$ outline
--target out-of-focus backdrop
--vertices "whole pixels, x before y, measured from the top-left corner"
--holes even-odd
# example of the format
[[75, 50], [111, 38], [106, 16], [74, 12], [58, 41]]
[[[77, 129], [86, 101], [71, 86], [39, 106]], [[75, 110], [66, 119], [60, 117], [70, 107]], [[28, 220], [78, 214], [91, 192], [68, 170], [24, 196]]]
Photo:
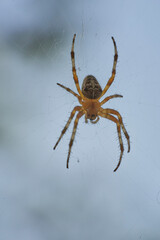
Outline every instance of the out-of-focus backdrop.
[[[160, 239], [160, 137], [160, 78], [159, 74], [160, 60], [160, 2], [144, 0], [101, 1], [45, 0], [0, 0], [0, 7], [0, 240], [32, 240], [109, 239], [113, 240]], [[131, 152], [127, 154], [127, 143], [123, 135], [125, 149], [122, 163], [117, 172], [113, 173], [118, 161], [120, 152], [118, 138], [115, 124], [103, 118], [96, 125], [86, 124], [83, 117], [80, 121], [70, 160], [70, 170], [66, 169], [66, 162], [69, 142], [73, 126], [72, 124], [54, 152], [53, 148], [66, 122], [73, 107], [79, 104], [76, 98], [55, 84], [59, 82], [76, 91], [72, 75], [70, 55], [72, 39], [76, 32], [75, 51], [77, 72], [81, 86], [84, 77], [89, 74], [95, 75], [103, 88], [111, 74], [114, 52], [111, 36], [115, 37], [119, 55], [116, 79], [106, 94], [122, 94], [123, 98], [113, 99], [103, 107], [117, 109], [122, 115], [131, 139]]]

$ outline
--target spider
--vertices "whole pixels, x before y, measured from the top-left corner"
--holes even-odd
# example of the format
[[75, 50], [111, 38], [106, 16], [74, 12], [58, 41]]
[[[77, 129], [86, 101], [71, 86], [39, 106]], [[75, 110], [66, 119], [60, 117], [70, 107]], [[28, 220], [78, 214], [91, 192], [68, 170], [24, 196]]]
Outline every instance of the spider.
[[81, 106], [75, 106], [71, 113], [69, 118], [65, 126], [62, 131], [60, 136], [53, 149], [55, 149], [68, 128], [77, 111], [76, 119], [75, 117], [74, 125], [70, 141], [69, 146], [67, 161], [66, 167], [69, 168], [69, 161], [71, 150], [74, 140], [79, 119], [84, 115], [85, 117], [85, 123], [87, 123], [89, 119], [92, 124], [97, 123], [101, 117], [106, 118], [112, 121], [116, 124], [117, 128], [118, 135], [120, 147], [120, 154], [119, 161], [114, 171], [115, 172], [119, 167], [121, 163], [122, 157], [124, 150], [122, 138], [121, 133], [121, 128], [127, 140], [128, 146], [128, 153], [130, 150], [130, 141], [129, 136], [127, 132], [123, 123], [122, 118], [119, 112], [113, 109], [106, 108], [106, 109], [102, 108], [103, 103], [104, 104], [112, 98], [123, 97], [122, 95], [116, 94], [108, 96], [100, 102], [100, 98], [104, 95], [111, 85], [115, 78], [118, 55], [116, 43], [113, 37], [112, 38], [115, 53], [114, 58], [112, 70], [112, 74], [103, 90], [95, 77], [91, 75], [86, 76], [83, 81], [82, 86], [82, 90], [80, 89], [78, 77], [76, 72], [75, 61], [74, 45], [76, 36], [76, 34], [74, 34], [72, 43], [71, 52], [72, 69], [73, 77], [79, 95], [70, 89], [66, 87], [59, 83], [56, 84], [63, 88], [67, 91], [74, 95], [78, 100]]

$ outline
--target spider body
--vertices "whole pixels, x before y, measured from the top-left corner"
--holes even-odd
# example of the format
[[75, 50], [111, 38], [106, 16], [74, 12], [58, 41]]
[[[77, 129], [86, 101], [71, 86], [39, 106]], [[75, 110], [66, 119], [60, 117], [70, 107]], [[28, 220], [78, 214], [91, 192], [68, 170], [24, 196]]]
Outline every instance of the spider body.
[[116, 67], [118, 56], [117, 48], [116, 43], [112, 36], [112, 42], [113, 40], [115, 54], [113, 63], [112, 74], [103, 90], [95, 77], [91, 75], [86, 76], [83, 81], [82, 86], [82, 91], [80, 88], [75, 66], [75, 62], [74, 45], [76, 34], [74, 34], [71, 51], [72, 70], [73, 74], [73, 78], [79, 95], [70, 89], [66, 87], [59, 83], [56, 84], [63, 88], [75, 96], [78, 100], [81, 106], [74, 107], [66, 124], [62, 131], [60, 136], [53, 149], [55, 149], [68, 128], [76, 112], [78, 112], [75, 119], [71, 139], [70, 139], [68, 155], [67, 160], [67, 168], [69, 168], [69, 161], [71, 150], [74, 140], [79, 119], [84, 115], [85, 117], [85, 122], [87, 123], [89, 118], [91, 123], [95, 124], [100, 120], [99, 116], [110, 120], [116, 124], [117, 128], [118, 135], [120, 147], [120, 156], [119, 161], [114, 171], [116, 171], [120, 165], [122, 157], [124, 150], [122, 138], [121, 131], [122, 130], [127, 140], [128, 146], [128, 153], [130, 150], [130, 141], [129, 136], [127, 132], [123, 123], [122, 118], [119, 112], [113, 109], [106, 108], [106, 109], [102, 108], [102, 105], [108, 101], [113, 98], [122, 97], [124, 96], [117, 94], [111, 95], [105, 98], [100, 102], [100, 98], [104, 95], [114, 80], [116, 72]]
[[96, 99], [100, 97], [102, 93], [102, 89], [100, 85], [95, 77], [91, 75], [89, 75], [85, 77], [83, 81], [82, 88], [82, 92], [85, 97], [89, 99]]

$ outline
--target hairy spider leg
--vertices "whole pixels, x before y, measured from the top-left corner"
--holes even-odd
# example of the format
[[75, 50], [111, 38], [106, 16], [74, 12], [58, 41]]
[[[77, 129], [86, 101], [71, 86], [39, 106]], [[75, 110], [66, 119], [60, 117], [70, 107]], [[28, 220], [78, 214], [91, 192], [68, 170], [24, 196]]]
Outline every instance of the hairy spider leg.
[[65, 85], [63, 85], [59, 83], [57, 83], [57, 85], [63, 88], [67, 91], [74, 95], [74, 96], [78, 98], [79, 101], [82, 105], [82, 98], [76, 93], [69, 88], [64, 86]]
[[73, 39], [72, 43], [71, 54], [72, 68], [73, 78], [78, 92], [83, 99], [85, 99], [84, 95], [83, 94], [81, 91], [79, 84], [77, 73], [76, 74], [75, 60], [74, 45], [76, 35], [75, 33]]
[[113, 37], [112, 38], [114, 46], [114, 50], [115, 52], [113, 64], [112, 70], [112, 74], [107, 83], [104, 89], [103, 90], [101, 96], [97, 99], [99, 100], [106, 92], [111, 85], [114, 80], [116, 72], [116, 68], [118, 57], [118, 55], [116, 43]]
[[118, 137], [119, 137], [120, 149], [121, 151], [119, 161], [116, 168], [115, 167], [114, 172], [117, 171], [117, 170], [119, 167], [121, 163], [122, 157], [124, 150], [122, 138], [121, 133], [121, 127], [119, 122], [118, 119], [117, 119], [113, 116], [107, 113], [103, 112], [103, 111], [102, 109], [100, 113], [99, 111], [99, 115], [104, 118], [106, 118], [116, 123], [117, 127]]
[[117, 94], [113, 94], [115, 95], [111, 95], [107, 97], [100, 103], [101, 105], [101, 106], [111, 99], [113, 98], [122, 97], [124, 96]]
[[79, 119], [84, 115], [84, 111], [83, 110], [78, 113], [74, 122], [74, 125], [70, 141], [69, 146], [68, 156], [67, 159], [67, 163], [66, 167], [69, 168], [69, 160], [71, 152], [71, 150], [74, 140], [76, 132]]
[[127, 140], [128, 146], [128, 153], [130, 150], [130, 139], [126, 129], [125, 128], [124, 124], [123, 123], [122, 117], [119, 112], [113, 109], [103, 109], [103, 113], [108, 113], [116, 115], [118, 118], [123, 131], [125, 136]]
[[77, 110], [78, 111], [79, 111], [83, 108], [79, 106], [77, 106], [75, 107], [74, 108], [71, 113], [69, 118], [65, 126], [62, 131], [60, 136], [53, 149], [55, 150], [58, 144], [65, 133], [69, 126]]

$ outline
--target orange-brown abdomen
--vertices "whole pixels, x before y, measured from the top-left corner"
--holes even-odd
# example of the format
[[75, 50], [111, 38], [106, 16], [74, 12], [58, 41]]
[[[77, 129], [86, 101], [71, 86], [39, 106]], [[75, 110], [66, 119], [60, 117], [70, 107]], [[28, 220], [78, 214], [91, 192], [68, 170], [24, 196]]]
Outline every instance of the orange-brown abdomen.
[[85, 77], [83, 81], [82, 87], [82, 91], [83, 95], [89, 99], [95, 99], [99, 98], [102, 92], [102, 89], [100, 85], [95, 77], [91, 75], [89, 75]]

